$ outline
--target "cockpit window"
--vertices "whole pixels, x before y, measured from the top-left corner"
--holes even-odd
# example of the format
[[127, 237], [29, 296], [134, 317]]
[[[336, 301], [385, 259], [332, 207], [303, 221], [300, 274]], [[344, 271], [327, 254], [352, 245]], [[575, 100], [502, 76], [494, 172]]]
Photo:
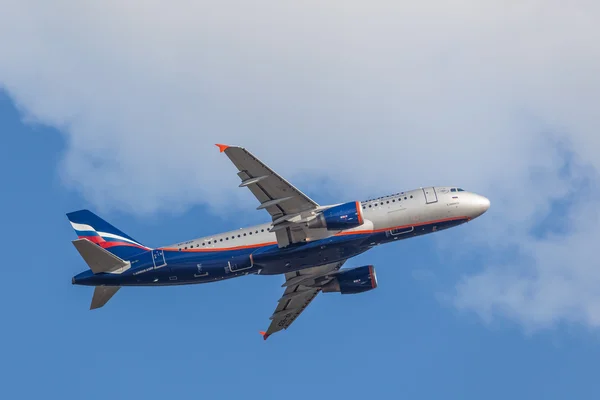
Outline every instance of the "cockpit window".
[[456, 192], [456, 190], [457, 189], [453, 188], [452, 187], [451, 192]]
[[460, 192], [465, 191], [463, 189], [459, 188], [458, 187], [457, 191]]

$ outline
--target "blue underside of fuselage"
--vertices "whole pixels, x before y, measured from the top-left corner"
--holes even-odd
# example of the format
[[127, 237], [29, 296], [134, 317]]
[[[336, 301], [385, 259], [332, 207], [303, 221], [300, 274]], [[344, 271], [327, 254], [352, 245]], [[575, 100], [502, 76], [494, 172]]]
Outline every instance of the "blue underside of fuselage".
[[156, 250], [142, 252], [127, 259], [131, 264], [131, 268], [120, 274], [103, 273], [94, 275], [90, 269], [73, 277], [73, 283], [82, 285], [133, 286], [156, 286], [207, 283], [249, 274], [280, 274], [345, 260], [367, 251], [374, 246], [430, 233], [459, 225], [467, 221], [465, 218], [450, 221], [438, 222], [400, 230], [340, 235], [310, 242], [292, 245], [281, 249], [275, 244], [249, 248], [218, 251], [178, 251]]

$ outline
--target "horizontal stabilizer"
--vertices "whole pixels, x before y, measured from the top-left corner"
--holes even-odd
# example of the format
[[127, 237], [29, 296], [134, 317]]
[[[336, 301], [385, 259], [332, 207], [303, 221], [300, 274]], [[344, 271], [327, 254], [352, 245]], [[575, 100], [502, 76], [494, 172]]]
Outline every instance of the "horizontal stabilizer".
[[94, 274], [103, 273], [121, 273], [130, 268], [130, 263], [125, 261], [101, 247], [86, 239], [77, 239], [72, 242], [82, 257], [88, 265]]
[[90, 310], [99, 308], [105, 305], [120, 288], [120, 286], [97, 286], [95, 288], [90, 308]]

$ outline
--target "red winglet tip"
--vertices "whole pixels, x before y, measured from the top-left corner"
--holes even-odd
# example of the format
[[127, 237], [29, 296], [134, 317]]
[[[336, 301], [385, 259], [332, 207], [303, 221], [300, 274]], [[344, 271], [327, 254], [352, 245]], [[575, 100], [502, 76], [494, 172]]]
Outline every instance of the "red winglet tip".
[[263, 331], [260, 331], [260, 333], [263, 337], [264, 340], [268, 340], [267, 339], [270, 335]]
[[216, 144], [216, 145], [219, 149], [221, 153], [225, 151], [225, 150], [230, 147], [228, 145], [220, 144]]

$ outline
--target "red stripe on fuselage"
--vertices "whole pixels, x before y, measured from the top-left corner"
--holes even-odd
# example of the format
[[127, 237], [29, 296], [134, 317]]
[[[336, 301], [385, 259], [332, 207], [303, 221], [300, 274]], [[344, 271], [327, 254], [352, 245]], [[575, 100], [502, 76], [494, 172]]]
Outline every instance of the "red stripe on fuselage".
[[341, 232], [335, 235], [336, 236], [350, 235], [359, 234], [368, 234], [384, 232], [390, 230], [400, 229], [404, 228], [421, 226], [438, 223], [454, 221], [463, 220], [470, 220], [470, 218], [465, 216], [455, 217], [442, 219], [410, 224], [390, 227], [379, 229], [374, 230], [354, 231]]
[[[470, 218], [465, 216], [457, 217], [435, 220], [419, 223], [390, 227], [374, 230], [350, 231], [337, 233], [335, 236], [358, 235], [378, 233], [384, 232], [390, 230], [421, 226], [438, 223], [462, 220], [470, 220]], [[169, 251], [194, 252], [210, 252], [227, 251], [262, 247], [270, 245], [276, 245], [278, 242], [267, 242], [250, 245], [239, 246], [224, 248], [199, 248], [189, 249], [169, 248], [160, 248], [160, 250]], [[110, 241], [105, 243], [111, 243]]]

